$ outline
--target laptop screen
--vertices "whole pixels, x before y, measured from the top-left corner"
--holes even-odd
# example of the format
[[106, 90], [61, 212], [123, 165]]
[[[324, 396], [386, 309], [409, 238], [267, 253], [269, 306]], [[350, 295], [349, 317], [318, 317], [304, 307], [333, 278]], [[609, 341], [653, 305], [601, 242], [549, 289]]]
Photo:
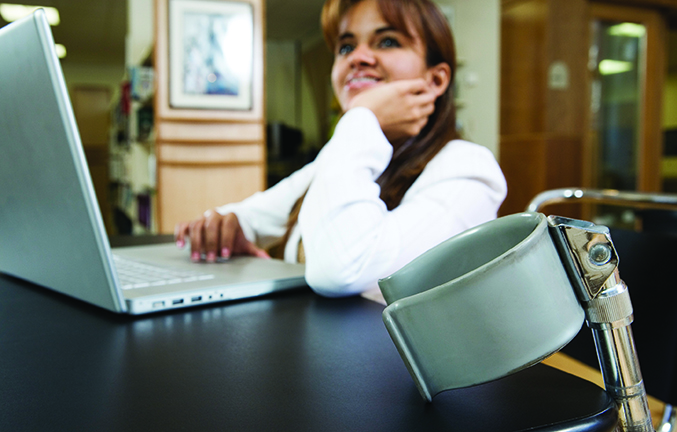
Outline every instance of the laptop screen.
[[111, 258], [102, 220], [85, 160], [61, 68], [54, 49], [54, 41], [43, 11], [38, 9], [34, 14], [0, 28], [0, 97], [0, 185], [0, 271], [55, 290], [113, 311], [124, 311], [126, 307], [119, 293], [114, 289]]

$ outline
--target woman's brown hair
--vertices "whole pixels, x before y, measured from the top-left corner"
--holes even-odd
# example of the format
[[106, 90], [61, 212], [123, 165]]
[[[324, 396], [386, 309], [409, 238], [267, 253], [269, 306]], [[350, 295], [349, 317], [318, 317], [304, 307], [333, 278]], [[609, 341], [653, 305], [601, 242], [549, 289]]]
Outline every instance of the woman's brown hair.
[[[446, 18], [431, 0], [376, 0], [382, 15], [386, 22], [409, 37], [413, 37], [412, 30], [420, 36], [426, 48], [426, 62], [428, 67], [447, 62], [451, 71], [448, 89], [435, 101], [435, 110], [420, 133], [396, 149], [389, 165], [377, 180], [381, 190], [380, 196], [389, 210], [396, 208], [409, 188], [419, 176], [429, 161], [450, 141], [459, 137], [456, 127], [456, 114], [453, 93], [453, 84], [456, 68], [456, 54], [454, 40]], [[339, 34], [339, 27], [342, 19], [351, 7], [363, 0], [327, 0], [322, 10], [321, 21], [325, 39], [331, 51], [335, 52]], [[280, 244], [284, 248], [292, 228], [296, 225], [305, 193], [294, 205], [288, 221], [287, 231]]]

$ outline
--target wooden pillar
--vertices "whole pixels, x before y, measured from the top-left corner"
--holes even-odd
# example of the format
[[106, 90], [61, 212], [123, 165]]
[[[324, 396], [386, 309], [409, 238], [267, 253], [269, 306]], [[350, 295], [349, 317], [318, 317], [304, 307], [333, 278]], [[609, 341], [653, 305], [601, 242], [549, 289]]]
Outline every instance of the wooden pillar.
[[[253, 42], [251, 84], [250, 102], [243, 107], [229, 108], [172, 105], [170, 91], [171, 80], [180, 79], [181, 70], [170, 63], [172, 56], [183, 55], [184, 46], [175, 43], [172, 32], [183, 31], [170, 24], [169, 4], [171, 0], [156, 0], [156, 30], [155, 61], [156, 75], [155, 114], [157, 169], [157, 204], [158, 228], [161, 233], [172, 233], [176, 222], [197, 218], [206, 210], [225, 203], [238, 201], [266, 187], [266, 159], [263, 74], [264, 0], [212, 1], [178, 1], [189, 7], [206, 7], [210, 4], [214, 5], [216, 13], [228, 13], [228, 5], [250, 5], [253, 23]], [[243, 49], [248, 49], [244, 41], [248, 38], [243, 38]]]

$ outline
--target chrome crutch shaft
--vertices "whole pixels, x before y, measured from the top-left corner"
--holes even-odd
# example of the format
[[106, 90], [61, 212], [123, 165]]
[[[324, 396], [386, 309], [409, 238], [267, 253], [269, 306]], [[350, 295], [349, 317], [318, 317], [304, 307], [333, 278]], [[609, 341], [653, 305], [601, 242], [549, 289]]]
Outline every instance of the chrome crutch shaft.
[[615, 271], [598, 297], [584, 304], [587, 323], [593, 334], [606, 390], [612, 395], [618, 406], [621, 431], [654, 431], [641, 372], [635, 348], [631, 325], [633, 318], [632, 307], [627, 287]]

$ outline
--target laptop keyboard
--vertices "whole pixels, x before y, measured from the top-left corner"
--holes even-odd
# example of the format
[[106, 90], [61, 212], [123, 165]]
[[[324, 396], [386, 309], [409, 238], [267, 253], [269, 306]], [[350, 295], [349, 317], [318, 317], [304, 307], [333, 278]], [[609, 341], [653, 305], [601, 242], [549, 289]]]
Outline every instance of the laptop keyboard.
[[185, 282], [192, 282], [213, 279], [215, 275], [194, 271], [176, 270], [164, 267], [143, 263], [113, 255], [122, 289], [132, 289], [175, 284]]

